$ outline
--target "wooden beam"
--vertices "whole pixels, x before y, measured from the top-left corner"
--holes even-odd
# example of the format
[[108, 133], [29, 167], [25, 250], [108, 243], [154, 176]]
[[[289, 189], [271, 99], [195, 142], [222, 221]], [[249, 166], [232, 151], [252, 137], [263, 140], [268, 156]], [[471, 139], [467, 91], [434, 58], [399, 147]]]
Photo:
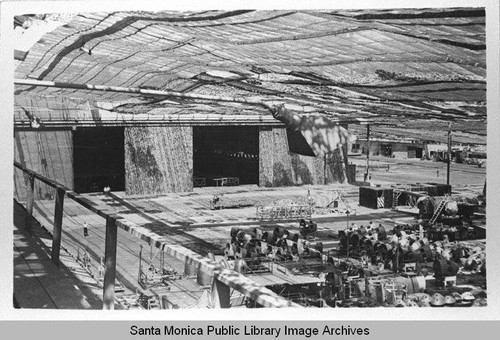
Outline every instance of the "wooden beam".
[[108, 310], [114, 309], [114, 292], [115, 288], [116, 266], [117, 240], [117, 226], [116, 221], [113, 217], [108, 217], [106, 221], [106, 228], [105, 251], [105, 268], [103, 288], [103, 309]]
[[84, 84], [60, 82], [44, 81], [29, 79], [15, 79], [14, 83], [18, 85], [37, 86], [74, 89], [113, 92], [139, 94], [167, 97], [172, 97], [188, 99], [207, 100], [212, 101], [241, 103], [262, 106], [269, 109], [272, 107], [263, 101], [255, 98], [231, 97], [218, 96], [188, 93], [172, 91], [156, 90], [113, 86]]
[[32, 211], [33, 213], [34, 197], [34, 185], [35, 177], [31, 175], [28, 175], [29, 181], [28, 191], [27, 195], [26, 210], [27, 212], [25, 216], [25, 220], [24, 224], [26, 232], [30, 235], [32, 235], [32, 224], [33, 216]]
[[61, 246], [62, 226], [63, 211], [65, 191], [61, 188], [56, 188], [55, 207], [53, 228], [52, 244], [51, 257], [53, 262], [59, 267], [60, 248]]
[[[195, 100], [200, 100], [216, 102], [224, 102], [239, 103], [258, 106], [262, 107], [272, 112], [275, 112], [275, 106], [279, 104], [282, 105], [286, 98], [277, 97], [265, 101], [262, 99], [254, 97], [230, 97], [188, 93], [182, 92], [146, 89], [112, 86], [102, 85], [84, 84], [48, 81], [43, 81], [32, 79], [14, 79], [15, 85], [36, 86], [49, 87], [67, 89], [73, 89], [136, 94], [164, 97], [172, 97]], [[361, 124], [365, 124], [370, 120], [363, 118], [328, 116], [328, 119], [334, 122], [354, 123]], [[339, 106], [327, 106], [320, 104], [314, 106], [323, 110], [332, 110], [336, 112], [353, 113], [354, 109], [346, 109]], [[293, 102], [288, 104], [293, 106]], [[301, 107], [297, 103], [295, 106]]]
[[[179, 126], [235, 126], [270, 126], [283, 127], [284, 125], [270, 115], [260, 114], [234, 114], [190, 113], [147, 113], [135, 114], [114, 112], [98, 109], [100, 110], [91, 110], [96, 114], [93, 116], [89, 115], [85, 117], [62, 119], [55, 119], [53, 115], [49, 120], [44, 120], [43, 116], [39, 118], [43, 121], [44, 128], [93, 127], [113, 126], [150, 127]], [[28, 120], [14, 120], [14, 126], [17, 131], [22, 130], [34, 130]]]
[[[290, 307], [300, 307], [300, 305], [293, 303], [285, 298], [278, 295], [267, 288], [258, 284], [249, 278], [231, 269], [223, 268], [220, 264], [212, 262], [211, 260], [196, 253], [180, 245], [176, 245], [164, 243], [156, 246], [161, 249], [169, 256], [171, 256], [181, 261], [189, 262], [192, 268], [196, 268], [197, 271], [202, 270], [204, 273], [213, 275], [214, 281], [220, 281], [216, 284], [222, 284], [241, 293], [265, 307], [273, 308]], [[219, 287], [220, 303], [225, 304], [225, 287], [221, 286]]]

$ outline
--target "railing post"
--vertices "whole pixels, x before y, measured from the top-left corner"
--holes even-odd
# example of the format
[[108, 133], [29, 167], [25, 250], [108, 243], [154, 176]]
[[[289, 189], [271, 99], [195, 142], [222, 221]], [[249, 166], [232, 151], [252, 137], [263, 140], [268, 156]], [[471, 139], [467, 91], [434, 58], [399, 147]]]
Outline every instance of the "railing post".
[[113, 217], [108, 217], [106, 221], [106, 228], [105, 251], [105, 269], [103, 291], [103, 309], [108, 310], [114, 309], [114, 293], [115, 287], [116, 265], [117, 236], [117, 228], [116, 219]]
[[213, 308], [230, 308], [230, 287], [217, 279], [217, 277], [213, 278], [211, 293], [213, 304]]
[[51, 257], [53, 262], [59, 267], [59, 261], [61, 241], [62, 229], [62, 225], [63, 211], [65, 191], [61, 188], [57, 188], [56, 191], [55, 205], [54, 220], [53, 229], [52, 246]]
[[29, 185], [27, 194], [26, 211], [24, 226], [26, 231], [29, 235], [32, 235], [32, 222], [33, 218], [32, 216], [34, 201], [34, 186], [35, 180], [34, 176], [30, 175], [28, 175], [29, 179]]

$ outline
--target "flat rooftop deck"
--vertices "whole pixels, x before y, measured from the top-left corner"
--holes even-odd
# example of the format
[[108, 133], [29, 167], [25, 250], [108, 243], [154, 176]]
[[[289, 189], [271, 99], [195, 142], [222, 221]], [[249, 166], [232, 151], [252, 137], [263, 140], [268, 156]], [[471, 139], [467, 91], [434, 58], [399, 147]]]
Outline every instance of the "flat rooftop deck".
[[[275, 188], [260, 188], [254, 185], [195, 188], [193, 192], [168, 194], [160, 196], [127, 196], [122, 192], [114, 192], [110, 195], [96, 194], [83, 195], [95, 205], [114, 212], [124, 220], [129, 221], [162, 238], [168, 244], [178, 244], [203, 256], [210, 252], [220, 256], [230, 237], [230, 231], [233, 226], [248, 228], [258, 226], [270, 230], [276, 226], [283, 226], [292, 231], [299, 231], [297, 221], [259, 221], [256, 217], [256, 206], [269, 204], [282, 200], [303, 201], [307, 199], [308, 190], [313, 197], [334, 198], [341, 192], [344, 199], [357, 212], [347, 218], [346, 214], [324, 213], [312, 216], [318, 223], [318, 231], [312, 242], [323, 242], [326, 249], [336, 246], [336, 242], [331, 236], [351, 223], [366, 224], [370, 221], [390, 229], [397, 222], [414, 222], [415, 215], [406, 211], [395, 211], [388, 209], [373, 210], [358, 205], [359, 187], [350, 185], [327, 185]], [[89, 270], [97, 278], [100, 274], [100, 260], [104, 255], [105, 220], [72, 200], [66, 198], [64, 205], [62, 247], [73, 256], [82, 258], [86, 253], [90, 259]], [[143, 291], [138, 283], [139, 255], [142, 246], [143, 267], [147, 267], [151, 256], [156, 267], [161, 266], [157, 250], [135, 236], [122, 229], [118, 229], [117, 266], [117, 278], [126, 288], [125, 295]], [[183, 308], [195, 305], [205, 290], [193, 280], [183, 278], [172, 282], [168, 291], [169, 300]], [[313, 277], [285, 274], [276, 272], [249, 276], [261, 285], [313, 281]], [[52, 231], [54, 200], [37, 200], [34, 205], [33, 216], [48, 232]], [[185, 263], [166, 254], [164, 266], [183, 274]], [[434, 162], [404, 161], [403, 170], [415, 163], [415, 173], [411, 173], [406, 180], [411, 180], [421, 167], [436, 166]], [[464, 184], [458, 188], [460, 193], [480, 190], [484, 182], [481, 173], [471, 186]], [[26, 267], [27, 260], [16, 252], [16, 275], [33, 269]], [[221, 195], [224, 209], [210, 210], [210, 202], [214, 195]], [[16, 247], [20, 248], [30, 242], [26, 237], [16, 236]], [[100, 302], [90, 303], [78, 308], [100, 308]], [[49, 259], [40, 257], [36, 259], [42, 267]], [[84, 236], [84, 226], [88, 227], [88, 236]], [[21, 284], [36, 285], [26, 281]], [[52, 308], [53, 304], [47, 303], [48, 308]], [[439, 182], [432, 178], [428, 182]]]
[[[375, 211], [370, 209], [356, 206], [358, 187], [339, 185], [326, 187], [301, 187], [265, 189], [252, 186], [200, 188], [191, 193], [173, 194], [156, 197], [127, 197], [122, 193], [114, 193], [109, 196], [101, 194], [90, 194], [84, 195], [96, 206], [104, 206], [115, 211], [117, 215], [163, 237], [168, 243], [181, 245], [203, 256], [209, 252], [221, 254], [230, 237], [230, 228], [236, 225], [248, 228], [262, 224], [264, 229], [279, 225], [298, 231], [298, 221], [277, 223], [261, 222], [255, 218], [255, 206], [233, 209], [210, 210], [210, 200], [214, 194], [221, 193], [231, 202], [240, 202], [246, 205], [264, 204], [283, 199], [298, 199], [306, 197], [309, 188], [311, 193], [344, 191], [344, 197], [357, 209], [357, 214], [350, 217], [350, 221], [373, 221], [386, 224], [395, 219], [413, 219], [406, 213], [384, 209]], [[64, 203], [62, 246], [72, 256], [82, 259], [87, 256], [90, 260], [88, 267], [93, 276], [99, 278], [102, 271], [101, 260], [104, 256], [105, 236], [105, 220], [72, 200], [67, 198]], [[158, 269], [161, 265], [159, 251], [155, 248], [151, 248], [146, 242], [123, 230], [118, 228], [117, 267], [117, 278], [125, 287], [124, 295], [144, 291], [138, 283], [139, 255], [142, 246], [142, 268], [147, 268], [150, 256]], [[193, 280], [183, 278], [171, 282], [167, 295], [170, 301], [184, 308], [195, 304], [203, 294], [204, 289]], [[324, 242], [326, 249], [335, 243], [330, 236], [339, 229], [346, 228], [346, 215], [330, 214], [320, 216], [317, 235], [313, 242]], [[54, 200], [37, 200], [34, 205], [33, 216], [48, 232], [52, 232]], [[282, 283], [302, 283], [316, 280], [306, 275], [288, 275], [278, 272], [271, 274], [259, 275], [254, 281], [264, 285]], [[165, 254], [164, 266], [182, 274], [186, 263]], [[84, 236], [84, 226], [88, 227], [88, 236]]]

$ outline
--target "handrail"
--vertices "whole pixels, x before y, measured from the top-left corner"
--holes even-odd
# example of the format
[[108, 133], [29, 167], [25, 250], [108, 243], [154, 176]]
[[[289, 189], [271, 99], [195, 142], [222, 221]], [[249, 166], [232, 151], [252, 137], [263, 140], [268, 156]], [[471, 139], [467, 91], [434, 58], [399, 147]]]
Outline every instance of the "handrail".
[[[104, 293], [104, 309], [114, 309], [114, 293], [116, 269], [117, 226], [122, 229], [164, 251], [169, 255], [181, 260], [191, 259], [200, 264], [200, 270], [203, 266], [206, 271], [213, 273], [215, 286], [222, 284], [237, 290], [246, 296], [251, 298], [265, 307], [301, 307], [289, 301], [266, 288], [257, 284], [244, 276], [230, 269], [226, 269], [197, 254], [179, 245], [167, 244], [164, 238], [132, 222], [126, 220], [112, 211], [106, 211], [106, 207], [97, 205], [67, 187], [36, 172], [27, 168], [18, 162], [14, 161], [14, 166], [27, 174], [31, 179], [35, 178], [48, 185], [57, 189], [58, 193], [64, 195], [57, 195], [56, 200], [62, 200], [65, 194], [86, 208], [106, 219], [105, 260]], [[56, 204], [56, 213], [62, 216], [63, 202]], [[61, 227], [61, 221], [59, 221], [59, 230]], [[34, 195], [31, 194], [31, 201]], [[53, 245], [55, 238], [53, 236]], [[60, 236], [58, 242], [60, 243]]]
[[35, 178], [44, 183], [56, 189], [61, 190], [69, 197], [88, 209], [102, 217], [106, 219], [111, 218], [116, 219], [121, 218], [113, 212], [107, 212], [101, 209], [105, 207], [96, 207], [95, 204], [90, 201], [86, 198], [79, 194], [73, 191], [67, 187], [36, 172], [32, 170], [28, 169], [18, 162], [14, 161], [14, 166], [26, 173], [30, 176]]

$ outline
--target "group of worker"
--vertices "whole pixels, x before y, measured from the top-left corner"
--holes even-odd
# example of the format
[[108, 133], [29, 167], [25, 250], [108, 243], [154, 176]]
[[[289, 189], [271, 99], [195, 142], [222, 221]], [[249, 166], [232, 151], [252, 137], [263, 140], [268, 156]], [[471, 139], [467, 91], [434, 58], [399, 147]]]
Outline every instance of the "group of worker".
[[384, 227], [380, 223], [377, 227], [371, 220], [367, 226], [362, 225], [359, 227], [354, 223], [343, 232], [347, 233], [351, 233], [355, 232], [362, 236], [365, 236], [374, 240], [381, 240], [381, 241], [386, 239], [387, 234]]
[[255, 227], [249, 232], [236, 228], [231, 229], [231, 242], [226, 245], [226, 256], [242, 259], [253, 259], [257, 262], [261, 259], [265, 258], [273, 260], [297, 260], [301, 257], [319, 254], [321, 245], [317, 245], [313, 248], [305, 238], [310, 238], [311, 234], [317, 230], [317, 226], [315, 222], [302, 220], [299, 224], [300, 229], [299, 233], [290, 233], [290, 231], [284, 228], [276, 227], [272, 232], [263, 231]]

